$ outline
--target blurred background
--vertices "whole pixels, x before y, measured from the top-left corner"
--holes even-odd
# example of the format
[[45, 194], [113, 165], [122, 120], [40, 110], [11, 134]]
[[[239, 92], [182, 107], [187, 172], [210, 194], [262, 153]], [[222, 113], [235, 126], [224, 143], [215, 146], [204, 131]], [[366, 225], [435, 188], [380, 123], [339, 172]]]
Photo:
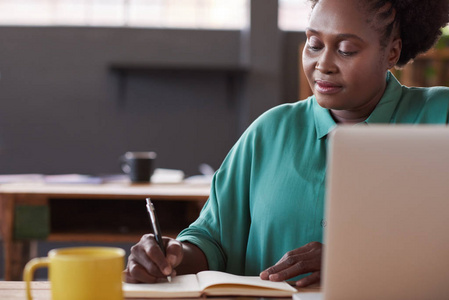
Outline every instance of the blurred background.
[[[199, 164], [206, 163], [217, 169], [229, 150], [249, 124], [263, 112], [274, 106], [303, 99], [311, 94], [301, 70], [300, 57], [305, 38], [304, 31], [310, 9], [306, 0], [31, 0], [0, 0], [0, 174], [19, 174], [24, 173], [57, 174], [76, 173], [96, 175], [120, 173], [119, 157], [127, 151], [154, 151], [158, 154], [156, 168], [182, 169], [187, 176], [197, 174]], [[394, 71], [405, 85], [448, 85], [449, 77], [447, 39], [445, 35], [436, 48], [403, 69]], [[40, 257], [60, 244], [41, 242], [39, 248]], [[0, 279], [3, 274], [3, 255], [0, 247]], [[119, 245], [127, 250], [131, 245]]]
[[[249, 124], [263, 112], [278, 104], [297, 101], [299, 92], [298, 78], [298, 47], [304, 40], [304, 29], [309, 11], [307, 1], [273, 0], [0, 0], [0, 174], [64, 174], [75, 173], [95, 175], [120, 173], [119, 157], [127, 151], [155, 151], [158, 155], [155, 167], [184, 170], [186, 176], [198, 174], [198, 166], [204, 162], [217, 169], [229, 150]], [[49, 249], [67, 246], [67, 243], [41, 241], [34, 243], [38, 256], [45, 256]], [[3, 247], [0, 247], [0, 278], [3, 278]], [[132, 244], [124, 243], [115, 245], [128, 250]], [[45, 271], [37, 273], [37, 278], [46, 279]]]
[[[53, 174], [67, 173], [100, 174], [120, 173], [118, 157], [127, 151], [155, 151], [159, 154], [156, 167], [180, 169], [188, 175], [198, 174], [198, 165], [205, 162], [216, 169], [230, 148], [250, 123], [262, 113], [273, 106], [306, 98], [310, 93], [300, 67], [300, 53], [305, 39], [304, 32], [310, 8], [306, 0], [18, 0], [0, 0], [0, 174], [34, 173]], [[448, 36], [444, 36], [434, 51], [417, 59], [414, 63], [395, 73], [405, 85], [448, 85]]]
[[309, 5], [304, 0], [260, 1], [238, 0], [221, 1], [215, 0], [0, 0], [0, 174], [29, 173], [59, 174], [64, 173], [105, 174], [120, 172], [118, 157], [126, 151], [155, 151], [159, 154], [156, 167], [181, 169], [188, 175], [197, 174], [199, 163], [207, 163], [217, 169], [230, 148], [249, 123], [268, 108], [287, 101], [296, 101], [298, 97], [298, 45], [307, 20]]

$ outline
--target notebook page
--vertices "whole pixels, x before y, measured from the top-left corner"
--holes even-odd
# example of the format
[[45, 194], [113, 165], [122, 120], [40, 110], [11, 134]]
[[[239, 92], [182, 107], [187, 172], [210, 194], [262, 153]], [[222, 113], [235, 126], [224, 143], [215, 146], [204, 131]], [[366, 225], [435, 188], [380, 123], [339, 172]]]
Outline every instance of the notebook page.
[[125, 297], [133, 298], [137, 298], [141, 297], [143, 298], [160, 297], [196, 297], [201, 294], [201, 290], [199, 286], [197, 278], [195, 274], [191, 274], [189, 275], [181, 275], [172, 277], [172, 282], [165, 282], [153, 284], [139, 284], [123, 283], [123, 291]]
[[214, 285], [244, 285], [263, 288], [267, 289], [284, 290], [282, 291], [296, 292], [297, 290], [285, 282], [274, 282], [266, 280], [262, 280], [259, 276], [243, 276], [237, 275], [216, 271], [204, 271], [197, 274], [200, 289], [203, 290]]

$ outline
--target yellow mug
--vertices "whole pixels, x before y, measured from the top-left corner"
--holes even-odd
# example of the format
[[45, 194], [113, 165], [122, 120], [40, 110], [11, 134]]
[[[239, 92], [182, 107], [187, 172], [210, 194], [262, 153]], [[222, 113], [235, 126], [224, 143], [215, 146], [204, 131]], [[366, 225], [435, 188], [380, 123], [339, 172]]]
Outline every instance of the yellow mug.
[[32, 259], [26, 264], [24, 272], [24, 281], [26, 281], [27, 295], [28, 300], [32, 300], [31, 293], [30, 283], [33, 279], [33, 276], [36, 269], [44, 267], [48, 267], [49, 271], [49, 278], [51, 285], [52, 300], [98, 300], [102, 299], [113, 300], [123, 300], [122, 283], [122, 272], [124, 268], [124, 260], [125, 252], [123, 249], [110, 247], [75, 247], [73, 248], [66, 248], [56, 249], [49, 251], [48, 257]]

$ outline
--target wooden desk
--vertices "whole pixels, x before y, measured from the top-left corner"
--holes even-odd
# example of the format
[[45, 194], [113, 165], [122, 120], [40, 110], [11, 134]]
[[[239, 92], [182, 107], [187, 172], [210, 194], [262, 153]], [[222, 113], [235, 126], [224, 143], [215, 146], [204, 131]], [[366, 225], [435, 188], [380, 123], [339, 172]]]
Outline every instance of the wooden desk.
[[[20, 299], [22, 300], [27, 299], [26, 292], [26, 287], [25, 282], [19, 281], [0, 281], [0, 299], [5, 300], [13, 300]], [[32, 282], [31, 286], [32, 288], [32, 293], [33, 299], [38, 300], [50, 300], [51, 298], [50, 283], [46, 281], [45, 282]]]
[[[26, 299], [26, 290], [25, 283], [21, 281], [0, 281], [0, 299], [5, 300]], [[32, 295], [34, 300], [51, 300], [51, 295], [50, 286], [49, 282], [32, 282]], [[298, 292], [302, 293], [315, 292], [320, 292], [320, 287], [318, 286], [311, 287], [298, 289]], [[226, 299], [234, 299], [232, 300], [244, 299], [248, 300], [253, 299], [258, 299], [260, 298], [248, 297], [230, 297], [226, 298], [220, 297], [221, 298], [214, 297], [213, 300]], [[290, 299], [288, 298], [278, 298], [281, 299]], [[276, 300], [276, 298], [272, 298], [270, 299]]]
[[146, 184], [132, 185], [128, 183], [79, 185], [75, 184], [16, 183], [0, 185], [0, 223], [4, 249], [5, 265], [5, 280], [21, 280], [24, 264], [32, 257], [36, 256], [37, 251], [32, 248], [34, 240], [78, 242], [137, 242], [143, 234], [150, 232], [150, 226], [145, 206], [145, 197], [151, 197], [158, 212], [162, 231], [165, 235], [174, 236], [197, 217], [209, 194], [210, 185], [168, 184]]

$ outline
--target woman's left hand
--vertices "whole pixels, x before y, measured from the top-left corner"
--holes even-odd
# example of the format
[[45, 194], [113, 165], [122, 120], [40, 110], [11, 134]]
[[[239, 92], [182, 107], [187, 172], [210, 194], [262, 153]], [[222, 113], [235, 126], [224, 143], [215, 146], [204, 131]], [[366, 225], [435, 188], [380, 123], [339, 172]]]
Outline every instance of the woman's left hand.
[[323, 244], [318, 242], [310, 242], [304, 246], [288, 252], [273, 266], [263, 271], [260, 275], [261, 279], [275, 281], [283, 281], [299, 275], [312, 272], [312, 274], [301, 279], [296, 282], [296, 286], [300, 287], [304, 287], [315, 283], [319, 283], [321, 279], [321, 268]]

